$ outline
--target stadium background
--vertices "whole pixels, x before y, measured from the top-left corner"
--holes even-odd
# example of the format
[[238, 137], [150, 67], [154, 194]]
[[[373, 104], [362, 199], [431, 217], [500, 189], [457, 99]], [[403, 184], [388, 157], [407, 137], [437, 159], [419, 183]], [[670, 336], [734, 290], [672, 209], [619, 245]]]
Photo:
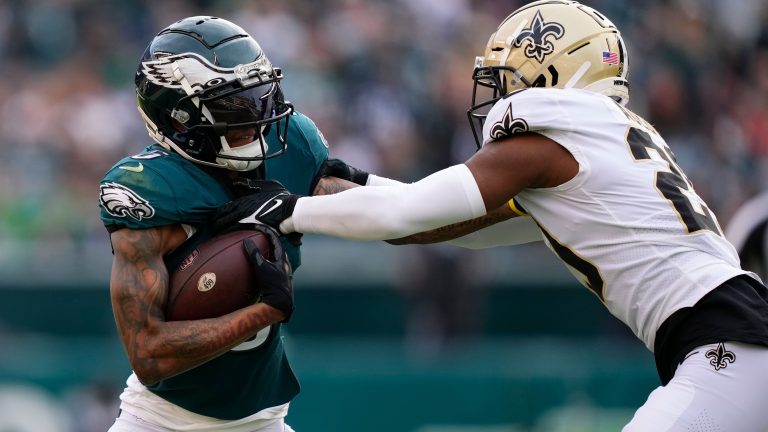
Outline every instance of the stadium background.
[[[98, 221], [97, 184], [104, 171], [122, 155], [136, 153], [149, 142], [135, 107], [131, 77], [140, 54], [155, 32], [181, 17], [205, 13], [231, 19], [247, 29], [285, 72], [284, 91], [297, 107], [315, 120], [331, 144], [332, 154], [362, 168], [407, 181], [464, 159], [474, 148], [465, 115], [471, 96], [471, 65], [500, 19], [525, 2], [490, 0], [143, 1], [93, 0], [0, 1], [0, 353], [0, 432], [103, 432], [117, 411], [117, 396], [130, 369], [115, 334], [108, 298], [108, 276], [111, 259], [106, 232]], [[304, 386], [288, 418], [297, 431], [534, 432], [617, 431], [657, 383], [652, 356], [540, 246], [478, 251], [351, 242], [306, 236], [304, 264], [296, 278], [298, 311], [286, 332], [290, 358]], [[648, 118], [663, 133], [699, 192], [725, 225], [738, 206], [758, 192], [768, 180], [768, 11], [765, 0], [673, 0], [663, 1], [585, 0], [611, 18], [623, 32], [629, 50], [632, 109]]]

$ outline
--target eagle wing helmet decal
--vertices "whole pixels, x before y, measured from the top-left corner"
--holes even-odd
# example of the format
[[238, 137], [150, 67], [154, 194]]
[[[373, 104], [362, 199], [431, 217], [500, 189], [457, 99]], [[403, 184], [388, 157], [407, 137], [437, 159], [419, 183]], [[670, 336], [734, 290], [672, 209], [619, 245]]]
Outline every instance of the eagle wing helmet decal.
[[147, 201], [132, 190], [119, 184], [110, 182], [100, 185], [100, 204], [109, 214], [119, 217], [129, 217], [138, 221], [150, 218], [154, 216], [155, 212], [154, 208]]
[[174, 65], [179, 56], [169, 56], [155, 60], [142, 62], [142, 70], [148, 80], [157, 85], [169, 88], [177, 88], [181, 87], [179, 79], [174, 76]]
[[262, 55], [253, 62], [239, 65], [233, 68], [222, 68], [215, 66], [202, 57], [193, 52], [162, 57], [156, 60], [142, 62], [142, 71], [146, 76], [148, 80], [157, 85], [169, 88], [178, 88], [185, 87], [184, 80], [188, 83], [190, 88], [185, 88], [188, 94], [192, 94], [190, 90], [202, 90], [212, 86], [237, 79], [247, 83], [268, 78], [274, 70], [266, 56]]

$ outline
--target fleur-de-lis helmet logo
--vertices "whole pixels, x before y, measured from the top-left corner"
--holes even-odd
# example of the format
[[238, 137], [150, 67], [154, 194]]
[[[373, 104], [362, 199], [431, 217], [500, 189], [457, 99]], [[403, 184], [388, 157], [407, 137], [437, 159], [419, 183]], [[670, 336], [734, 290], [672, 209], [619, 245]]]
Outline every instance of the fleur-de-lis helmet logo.
[[565, 33], [564, 28], [561, 24], [554, 22], [545, 23], [540, 11], [537, 11], [533, 19], [529, 28], [523, 30], [515, 39], [514, 46], [518, 48], [522, 46], [524, 42], [529, 41], [528, 45], [524, 48], [524, 54], [529, 58], [535, 58], [539, 63], [543, 63], [545, 56], [551, 54], [554, 50], [554, 43], [548, 38], [561, 39]]

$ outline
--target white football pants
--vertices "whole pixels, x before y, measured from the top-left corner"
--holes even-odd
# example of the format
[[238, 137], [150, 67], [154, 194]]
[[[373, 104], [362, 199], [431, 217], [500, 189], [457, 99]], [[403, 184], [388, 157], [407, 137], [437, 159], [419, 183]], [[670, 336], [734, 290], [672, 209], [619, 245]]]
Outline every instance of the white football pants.
[[[141, 419], [133, 415], [123, 411], [115, 421], [114, 425], [106, 432], [176, 432], [173, 430], [157, 426]], [[275, 421], [257, 429], [251, 429], [247, 432], [294, 432], [294, 430], [284, 422], [284, 419], [276, 419]]]
[[720, 344], [710, 344], [693, 349], [677, 369], [673, 378], [666, 386], [656, 388], [649, 396], [645, 404], [638, 409], [630, 423], [623, 428], [621, 432], [768, 432], [768, 347], [732, 342]]

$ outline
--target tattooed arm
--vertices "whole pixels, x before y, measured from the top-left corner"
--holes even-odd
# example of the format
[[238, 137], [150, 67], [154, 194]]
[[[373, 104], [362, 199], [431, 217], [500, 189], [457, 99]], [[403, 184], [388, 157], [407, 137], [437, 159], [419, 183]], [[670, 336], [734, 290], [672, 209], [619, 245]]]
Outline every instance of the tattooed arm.
[[335, 194], [354, 187], [358, 187], [361, 185], [346, 180], [331, 176], [319, 178], [316, 186], [313, 191], [312, 196], [327, 195]]
[[115, 255], [112, 269], [110, 287], [112, 306], [117, 329], [133, 370], [142, 383], [151, 384], [193, 368], [222, 354], [255, 335], [258, 331], [284, 319], [282, 312], [263, 303], [258, 303], [217, 318], [201, 320], [171, 322], [165, 321], [164, 310], [168, 295], [169, 275], [162, 258], [186, 240], [186, 235], [179, 224], [142, 230], [122, 229], [110, 234]]
[[512, 211], [510, 207], [506, 204], [501, 207], [480, 217], [415, 234], [397, 239], [387, 240], [388, 243], [396, 245], [413, 244], [425, 244], [443, 242], [449, 241], [469, 234], [519, 215]]

